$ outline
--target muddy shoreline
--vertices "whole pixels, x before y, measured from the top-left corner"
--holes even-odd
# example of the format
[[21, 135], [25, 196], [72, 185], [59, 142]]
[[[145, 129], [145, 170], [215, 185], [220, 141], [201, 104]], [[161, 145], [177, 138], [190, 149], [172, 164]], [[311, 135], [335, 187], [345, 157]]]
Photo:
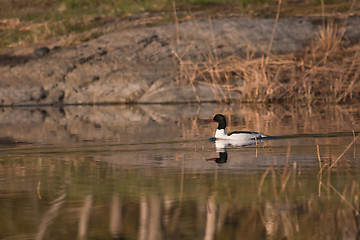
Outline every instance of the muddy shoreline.
[[[0, 55], [0, 75], [2, 79], [0, 83], [0, 106], [35, 105], [90, 104], [153, 103], [223, 102], [236, 101], [241, 99], [241, 92], [225, 89], [225, 86], [204, 83], [198, 84], [191, 84], [181, 81], [180, 61], [188, 60], [201, 62], [209, 55], [215, 53], [219, 61], [230, 56], [246, 58], [250, 51], [256, 58], [267, 53], [275, 21], [274, 19], [253, 19], [236, 17], [218, 19], [201, 19], [150, 27], [144, 26], [119, 30], [92, 40], [68, 47], [45, 45], [35, 49], [31, 55]], [[307, 17], [280, 19], [275, 33], [271, 50], [271, 54], [279, 55], [304, 51], [317, 36], [321, 21]], [[339, 31], [345, 30], [341, 25], [346, 21], [346, 29], [343, 39], [343, 45], [348, 47], [359, 43], [360, 35], [360, 16], [354, 16], [347, 19], [335, 19], [339, 24]]]

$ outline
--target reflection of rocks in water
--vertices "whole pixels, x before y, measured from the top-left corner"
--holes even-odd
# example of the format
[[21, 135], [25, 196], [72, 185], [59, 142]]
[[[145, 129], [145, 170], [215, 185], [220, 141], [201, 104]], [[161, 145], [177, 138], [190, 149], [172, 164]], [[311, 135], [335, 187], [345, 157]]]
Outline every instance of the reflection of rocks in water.
[[6, 136], [2, 137], [0, 137], [0, 146], [13, 146], [24, 142], [19, 142], [14, 139], [14, 138]]
[[[326, 132], [324, 126], [343, 131], [354, 128], [358, 122], [360, 110], [355, 107], [349, 109], [345, 107], [335, 106], [324, 108], [313, 109], [303, 108], [297, 109], [280, 106], [262, 107], [254, 108], [247, 105], [221, 105], [211, 104], [155, 105], [129, 105], [107, 106], [83, 106], [2, 108], [0, 116], [1, 137], [11, 136], [15, 142], [48, 143], [53, 144], [89, 141], [114, 141], [122, 143], [127, 142], [153, 142], [159, 140], [200, 137], [208, 138], [214, 135], [214, 129], [203, 120], [210, 119], [216, 113], [221, 112], [228, 116], [230, 129], [251, 130], [267, 133], [273, 135], [291, 134], [301, 132]], [[234, 146], [238, 144], [230, 142], [224, 144]]]
[[103, 140], [126, 140], [131, 137], [137, 136], [143, 130], [142, 126], [148, 125], [150, 119], [143, 112], [130, 107], [118, 106], [114, 107], [110, 106], [97, 107], [81, 106], [71, 107], [57, 108], [53, 107], [43, 108], [6, 108], [0, 117], [0, 125], [5, 126], [2, 130], [1, 135], [7, 136], [11, 136], [17, 141], [22, 141], [38, 143], [62, 143]]
[[[193, 105], [185, 104], [180, 107], [177, 105], [129, 105], [107, 106], [74, 106], [27, 108], [3, 108], [0, 117], [0, 124], [3, 128], [0, 136], [12, 136], [14, 141], [57, 144], [90, 141], [115, 141], [123, 143], [126, 142], [152, 142], [162, 140], [196, 136], [202, 135], [207, 136], [211, 131], [205, 132], [199, 128], [199, 119], [204, 119], [213, 114], [214, 109], [212, 105]], [[205, 123], [202, 127], [206, 127]]]

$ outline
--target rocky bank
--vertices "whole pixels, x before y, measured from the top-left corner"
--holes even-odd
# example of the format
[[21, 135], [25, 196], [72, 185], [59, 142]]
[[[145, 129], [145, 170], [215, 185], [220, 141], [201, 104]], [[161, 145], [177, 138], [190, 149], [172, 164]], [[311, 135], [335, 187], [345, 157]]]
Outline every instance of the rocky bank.
[[[39, 49], [35, 49], [32, 55], [20, 57], [9, 55], [0, 55], [0, 106], [22, 105], [81, 104], [116, 103], [153, 103], [210, 102], [229, 98], [221, 92], [221, 86], [203, 84], [195, 85], [190, 85], [178, 82], [179, 72], [179, 58], [200, 61], [208, 54], [215, 51], [219, 59], [234, 55], [242, 57], [250, 50], [258, 56], [267, 52], [275, 21], [274, 19], [252, 19], [236, 17], [230, 17], [221, 19], [200, 19], [149, 27], [144, 26], [123, 29], [80, 44], [67, 47], [55, 47], [45, 46]], [[272, 54], [281, 54], [303, 51], [316, 37], [322, 22], [314, 19], [300, 17], [279, 20], [271, 50]], [[347, 18], [344, 44], [351, 45], [359, 42], [360, 36], [360, 16]], [[232, 99], [236, 100], [240, 93], [231, 91]], [[345, 19], [337, 19], [340, 25]], [[8, 61], [17, 57], [18, 61]]]

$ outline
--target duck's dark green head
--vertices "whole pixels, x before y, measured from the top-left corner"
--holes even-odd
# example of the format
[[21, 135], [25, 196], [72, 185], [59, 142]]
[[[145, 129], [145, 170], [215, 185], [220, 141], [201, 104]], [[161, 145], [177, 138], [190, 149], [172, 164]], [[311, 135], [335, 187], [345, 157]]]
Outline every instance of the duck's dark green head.
[[218, 128], [216, 129], [225, 129], [226, 127], [226, 120], [224, 116], [225, 115], [220, 114], [216, 114], [213, 119], [214, 122], [218, 122]]

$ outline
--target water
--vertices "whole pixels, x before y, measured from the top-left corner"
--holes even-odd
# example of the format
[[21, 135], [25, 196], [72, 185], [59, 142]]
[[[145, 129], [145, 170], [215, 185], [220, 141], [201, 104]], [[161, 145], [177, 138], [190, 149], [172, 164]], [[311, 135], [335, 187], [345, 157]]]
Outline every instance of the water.
[[[0, 239], [231, 239], [353, 239], [359, 236], [360, 153], [359, 141], [354, 141], [353, 131], [359, 132], [360, 108], [356, 106], [301, 107], [230, 105], [197, 105], [86, 106], [75, 106], [60, 108], [3, 108], [0, 120]], [[214, 133], [217, 124], [207, 122], [215, 113], [224, 113], [228, 119], [229, 130], [251, 130], [282, 137], [259, 142], [255, 145], [216, 147], [215, 143], [208, 140]]]

